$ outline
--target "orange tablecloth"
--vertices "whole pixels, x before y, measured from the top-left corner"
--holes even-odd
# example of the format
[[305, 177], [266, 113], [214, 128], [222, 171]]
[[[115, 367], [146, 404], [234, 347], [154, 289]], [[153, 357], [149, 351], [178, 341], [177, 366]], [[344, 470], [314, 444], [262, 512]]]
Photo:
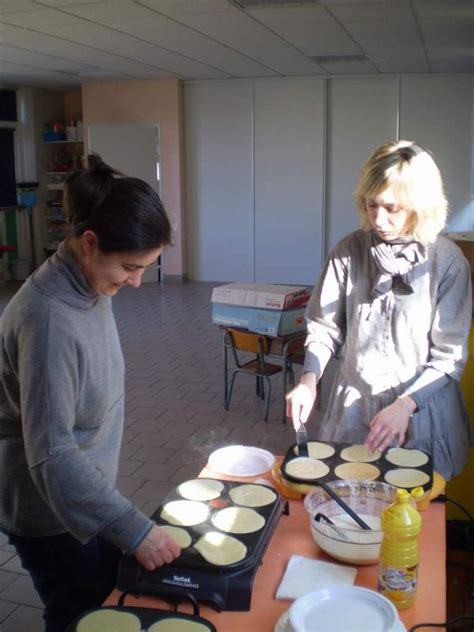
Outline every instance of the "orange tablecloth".
[[[309, 517], [301, 500], [289, 500], [290, 516], [282, 515], [276, 530], [265, 553], [262, 566], [257, 571], [253, 587], [251, 610], [247, 612], [217, 612], [209, 606], [200, 606], [200, 614], [214, 624], [219, 632], [272, 632], [281, 614], [291, 606], [292, 600], [275, 600], [274, 596], [291, 556], [295, 554], [307, 557], [335, 561], [319, 549], [311, 535]], [[431, 504], [428, 510], [422, 512], [423, 524], [420, 539], [420, 560], [418, 589], [416, 601], [413, 607], [399, 613], [407, 629], [420, 622], [442, 622], [446, 620], [446, 553], [445, 530], [445, 507], [441, 504]], [[377, 565], [358, 567], [355, 585], [376, 589]], [[128, 597], [125, 605], [132, 606], [170, 609], [169, 602], [150, 596]], [[229, 479], [205, 468], [199, 476], [212, 478]], [[115, 590], [107, 600], [106, 605], [115, 605], [120, 593]], [[190, 606], [183, 604], [179, 611], [193, 612]], [[250, 482], [255, 479], [244, 478], [239, 480]], [[346, 632], [350, 632], [350, 622]]]

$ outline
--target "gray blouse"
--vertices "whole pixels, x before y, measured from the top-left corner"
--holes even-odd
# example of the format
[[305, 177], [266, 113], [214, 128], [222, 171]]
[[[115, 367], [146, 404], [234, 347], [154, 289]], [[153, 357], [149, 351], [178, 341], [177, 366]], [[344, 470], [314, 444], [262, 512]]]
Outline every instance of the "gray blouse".
[[[307, 329], [305, 369], [314, 372], [320, 378], [330, 357], [337, 356], [340, 362], [327, 409], [317, 433], [320, 440], [363, 443], [374, 415], [400, 395], [409, 394], [418, 406], [409, 425], [405, 447], [416, 447], [432, 454], [435, 469], [447, 479], [460, 472], [468, 457], [470, 438], [470, 425], [459, 386], [459, 382], [467, 355], [467, 342], [472, 316], [470, 270], [467, 260], [454, 242], [442, 236], [428, 246], [412, 242], [384, 243], [372, 232], [358, 230], [340, 241], [329, 257], [307, 308]], [[381, 271], [380, 252], [389, 254], [393, 261], [404, 262], [396, 272]]]

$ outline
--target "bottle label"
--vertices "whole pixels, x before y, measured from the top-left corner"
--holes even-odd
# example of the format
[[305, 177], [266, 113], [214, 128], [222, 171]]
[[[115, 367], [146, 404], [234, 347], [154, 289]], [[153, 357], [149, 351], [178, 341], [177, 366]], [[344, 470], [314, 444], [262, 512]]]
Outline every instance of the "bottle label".
[[378, 591], [386, 597], [393, 601], [406, 601], [415, 597], [418, 574], [418, 564], [408, 567], [391, 567], [380, 562], [378, 576]]

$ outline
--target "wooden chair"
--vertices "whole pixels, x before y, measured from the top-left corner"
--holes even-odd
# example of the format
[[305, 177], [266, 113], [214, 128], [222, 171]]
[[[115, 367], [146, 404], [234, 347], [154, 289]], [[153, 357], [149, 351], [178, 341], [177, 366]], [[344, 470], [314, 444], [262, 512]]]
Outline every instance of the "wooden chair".
[[[226, 393], [225, 409], [228, 410], [232, 394], [235, 378], [238, 373], [243, 373], [256, 378], [256, 392], [265, 402], [265, 413], [264, 420], [267, 421], [271, 396], [271, 383], [270, 376], [274, 375], [282, 371], [282, 366], [270, 363], [265, 361], [265, 356], [268, 352], [268, 339], [263, 335], [229, 328], [226, 330], [229, 339], [235, 366], [231, 379], [230, 388], [227, 390], [227, 370], [225, 375]], [[243, 362], [240, 358], [238, 352], [246, 352], [256, 354], [254, 359]], [[265, 390], [265, 382], [268, 386]]]

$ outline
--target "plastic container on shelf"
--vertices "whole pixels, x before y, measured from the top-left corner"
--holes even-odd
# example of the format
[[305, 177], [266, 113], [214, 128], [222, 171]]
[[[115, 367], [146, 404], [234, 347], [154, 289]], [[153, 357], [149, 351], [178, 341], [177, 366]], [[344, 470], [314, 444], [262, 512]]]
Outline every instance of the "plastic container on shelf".
[[395, 502], [381, 513], [381, 524], [383, 535], [378, 568], [378, 591], [387, 598], [400, 610], [410, 608], [415, 602], [418, 578], [419, 550], [417, 538], [421, 530], [422, 518], [415, 506], [412, 499], [423, 493], [423, 488], [417, 488], [412, 491], [412, 496], [406, 489], [397, 489]]

